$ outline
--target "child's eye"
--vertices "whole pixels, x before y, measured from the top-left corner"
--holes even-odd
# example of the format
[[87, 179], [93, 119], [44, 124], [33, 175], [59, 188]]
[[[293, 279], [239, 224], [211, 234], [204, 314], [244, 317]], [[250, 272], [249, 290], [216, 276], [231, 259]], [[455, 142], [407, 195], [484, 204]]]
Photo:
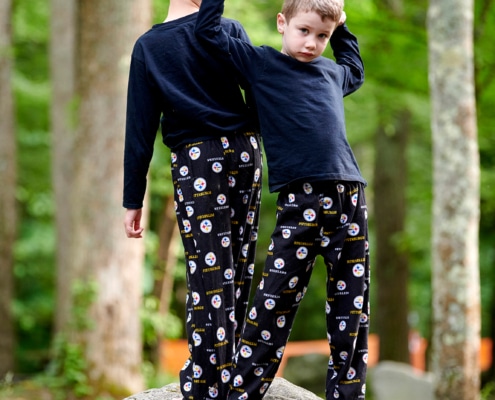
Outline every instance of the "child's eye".
[[320, 33], [319, 38], [324, 39], [328, 38], [327, 37], [327, 35], [325, 34], [321, 34]]
[[302, 33], [307, 34], [309, 32], [308, 29], [304, 28], [302, 28], [300, 29]]

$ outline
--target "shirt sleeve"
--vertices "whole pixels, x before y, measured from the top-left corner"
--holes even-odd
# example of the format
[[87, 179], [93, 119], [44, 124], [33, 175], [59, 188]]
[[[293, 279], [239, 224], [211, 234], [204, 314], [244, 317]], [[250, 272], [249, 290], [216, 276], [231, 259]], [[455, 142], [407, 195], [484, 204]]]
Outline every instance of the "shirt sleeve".
[[195, 33], [197, 37], [216, 57], [220, 57], [227, 62], [249, 83], [255, 79], [261, 65], [262, 65], [263, 51], [261, 47], [253, 46], [250, 42], [246, 33], [240, 33], [239, 37], [233, 37], [222, 28], [221, 19], [224, 9], [224, 0], [203, 0], [199, 11], [195, 28]]
[[343, 92], [345, 97], [361, 87], [364, 81], [364, 66], [360, 54], [357, 39], [348, 29], [345, 24], [338, 27], [330, 38], [330, 42], [337, 65], [338, 64], [344, 69], [344, 77], [342, 87]]
[[147, 182], [146, 178], [153, 153], [154, 143], [159, 126], [161, 113], [159, 100], [154, 86], [147, 73], [146, 65], [139, 56], [141, 48], [137, 44], [134, 49], [131, 61], [128, 85], [126, 119], [125, 145], [124, 152], [124, 176], [123, 207], [133, 209], [142, 208]]

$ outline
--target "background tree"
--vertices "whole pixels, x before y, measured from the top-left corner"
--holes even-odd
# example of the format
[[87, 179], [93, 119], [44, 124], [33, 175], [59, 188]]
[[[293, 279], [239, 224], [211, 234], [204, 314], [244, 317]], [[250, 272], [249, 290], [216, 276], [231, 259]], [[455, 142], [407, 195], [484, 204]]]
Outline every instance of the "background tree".
[[71, 287], [68, 283], [73, 281], [70, 267], [72, 234], [73, 230], [71, 214], [71, 204], [68, 200], [71, 189], [72, 178], [73, 142], [75, 132], [75, 114], [76, 100], [75, 85], [76, 63], [76, 37], [77, 29], [76, 18], [77, 4], [75, 0], [51, 0], [50, 37], [50, 73], [52, 85], [51, 120], [52, 139], [51, 143], [52, 155], [52, 182], [55, 202], [56, 260], [56, 291], [55, 332], [60, 333], [66, 329], [70, 319]]
[[11, 21], [12, 13], [12, 1], [4, 0], [0, 4], [0, 144], [0, 262], [0, 321], [3, 321], [0, 325], [0, 380], [8, 372], [14, 372], [14, 328], [12, 310], [12, 301], [14, 297], [14, 291], [13, 270], [14, 266], [13, 249], [16, 234], [17, 222], [16, 199], [16, 186], [17, 168], [14, 111], [12, 87], [12, 75], [13, 55]]
[[432, 251], [433, 257], [433, 369], [436, 379], [436, 395], [438, 399], [479, 399], [480, 373], [479, 367], [480, 331], [480, 300], [478, 262], [479, 195], [479, 158], [478, 154], [473, 54], [473, 21], [474, 3], [470, 0], [430, 0], [428, 20], [429, 44], [429, 73], [432, 103], [432, 121], [434, 164], [434, 183]]
[[[144, 241], [127, 239], [123, 231], [122, 186], [122, 152], [124, 140], [126, 99], [129, 61], [133, 45], [138, 36], [150, 26], [151, 3], [140, 0], [87, 0], [78, 2], [77, 16], [78, 38], [76, 49], [77, 68], [75, 89], [78, 99], [77, 124], [71, 150], [73, 164], [71, 190], [68, 200], [70, 204], [72, 231], [70, 268], [74, 280], [65, 283], [73, 289], [78, 283], [89, 290], [84, 295], [91, 297], [87, 316], [89, 324], [84, 327], [72, 327], [72, 338], [83, 345], [89, 379], [97, 391], [122, 390], [122, 394], [140, 390], [144, 387], [140, 371], [142, 359], [142, 348], [140, 316], [142, 293], [142, 268], [144, 253]], [[72, 310], [76, 305], [73, 297], [71, 304]]]

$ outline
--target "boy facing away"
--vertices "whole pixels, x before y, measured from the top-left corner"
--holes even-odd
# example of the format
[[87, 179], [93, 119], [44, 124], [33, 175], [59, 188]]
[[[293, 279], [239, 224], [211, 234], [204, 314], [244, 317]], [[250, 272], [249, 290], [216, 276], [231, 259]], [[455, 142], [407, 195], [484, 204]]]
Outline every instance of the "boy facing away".
[[[156, 24], [138, 39], [133, 50], [129, 77], [124, 172], [124, 194], [123, 205], [126, 209], [125, 228], [128, 237], [138, 238], [142, 236], [141, 216], [146, 185], [146, 177], [153, 153], [153, 146], [158, 128], [161, 122], [163, 141], [172, 151], [171, 165], [176, 213], [185, 253], [188, 292], [186, 304], [186, 326], [190, 356], [180, 374], [182, 399], [227, 398], [228, 385], [221, 385], [221, 373], [230, 373], [234, 349], [246, 314], [254, 263], [262, 164], [260, 144], [254, 131], [256, 124], [251, 110], [244, 102], [237, 77], [217, 60], [212, 59], [196, 39], [194, 31], [200, 0], [170, 0], [167, 18], [164, 23]], [[237, 21], [222, 19], [221, 24], [227, 33], [248, 41], [245, 31]]]
[[[369, 266], [367, 212], [364, 190], [365, 183], [346, 137], [343, 97], [357, 90], [363, 84], [364, 70], [356, 39], [346, 27], [342, 0], [286, 0], [281, 13], [277, 14], [277, 29], [282, 35], [282, 52], [266, 46], [257, 47], [228, 35], [220, 26], [220, 18], [223, 11], [223, 0], [203, 0], [197, 20], [196, 34], [216, 56], [242, 75], [250, 84], [257, 107], [268, 166], [270, 192], [278, 192], [276, 226], [273, 232], [262, 277], [247, 316], [236, 352], [233, 373], [223, 379], [231, 384], [228, 399], [261, 399], [273, 380], [279, 367], [298, 307], [306, 291], [317, 254], [323, 256], [327, 269], [327, 297], [325, 306], [328, 338], [331, 351], [326, 384], [326, 399], [364, 399], [368, 351], [369, 287]], [[330, 41], [336, 61], [320, 56]]]

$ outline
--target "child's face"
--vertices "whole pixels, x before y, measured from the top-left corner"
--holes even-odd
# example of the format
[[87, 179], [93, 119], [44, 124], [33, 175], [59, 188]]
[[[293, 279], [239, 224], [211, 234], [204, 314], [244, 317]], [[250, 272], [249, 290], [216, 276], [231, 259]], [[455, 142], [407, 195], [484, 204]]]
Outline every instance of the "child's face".
[[283, 36], [281, 52], [294, 58], [302, 62], [309, 62], [318, 57], [323, 53], [327, 45], [331, 35], [337, 26], [337, 22], [331, 20], [327, 17], [322, 21], [321, 16], [317, 13], [312, 11], [310, 12], [300, 12], [293, 16], [289, 23], [287, 22], [284, 15], [280, 13], [277, 16], [277, 26], [278, 30]]

